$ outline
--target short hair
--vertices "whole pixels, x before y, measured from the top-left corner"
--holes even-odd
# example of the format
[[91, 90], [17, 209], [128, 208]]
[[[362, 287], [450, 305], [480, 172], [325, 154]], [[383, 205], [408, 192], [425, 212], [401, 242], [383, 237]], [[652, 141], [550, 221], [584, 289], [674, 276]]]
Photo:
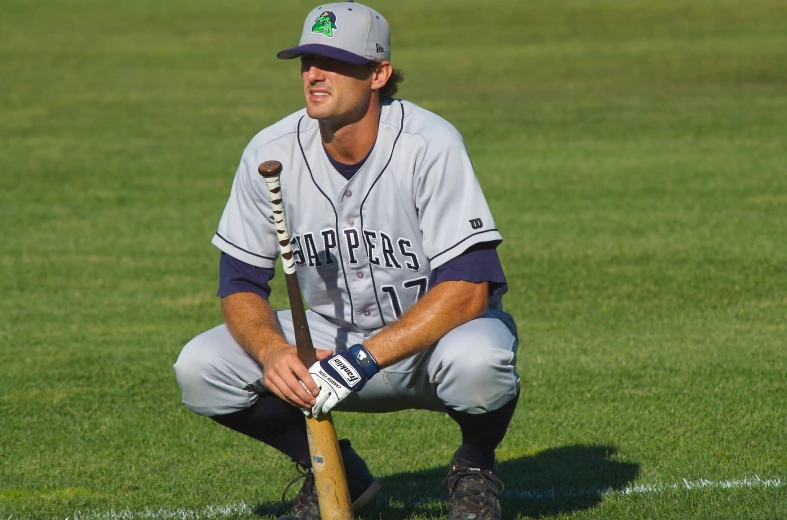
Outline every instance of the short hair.
[[[398, 92], [399, 84], [404, 81], [404, 72], [400, 69], [393, 68], [392, 73], [385, 85], [379, 89], [380, 99], [392, 97]], [[377, 69], [381, 62], [375, 61], [369, 62], [369, 68], [373, 71]]]

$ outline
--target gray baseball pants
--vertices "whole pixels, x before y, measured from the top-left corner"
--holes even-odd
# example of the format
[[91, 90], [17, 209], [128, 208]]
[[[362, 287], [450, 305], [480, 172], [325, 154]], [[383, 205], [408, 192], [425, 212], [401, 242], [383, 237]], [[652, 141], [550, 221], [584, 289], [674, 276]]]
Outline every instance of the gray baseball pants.
[[[337, 411], [368, 412], [389, 412], [410, 409], [444, 411], [443, 405], [454, 410], [471, 414], [481, 414], [498, 409], [511, 400], [519, 391], [519, 377], [516, 371], [517, 334], [513, 319], [506, 312], [490, 309], [482, 316], [450, 331], [435, 346], [381, 370], [360, 392], [353, 393], [335, 407]], [[250, 407], [266, 389], [264, 385], [262, 366], [242, 349], [232, 337], [225, 325], [220, 325], [197, 336], [183, 348], [174, 368], [182, 393], [183, 404], [198, 415], [211, 416], [228, 414]], [[373, 331], [350, 330], [312, 311], [306, 311], [314, 347], [341, 352], [371, 336]], [[275, 311], [276, 318], [288, 342], [294, 345], [294, 334], [290, 310]]]

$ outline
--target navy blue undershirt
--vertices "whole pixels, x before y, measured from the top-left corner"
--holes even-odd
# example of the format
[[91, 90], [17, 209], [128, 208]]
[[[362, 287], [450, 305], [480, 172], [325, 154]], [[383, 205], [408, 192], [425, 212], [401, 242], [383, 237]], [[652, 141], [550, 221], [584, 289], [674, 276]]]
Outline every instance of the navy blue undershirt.
[[355, 174], [361, 168], [372, 152], [374, 145], [362, 160], [354, 164], [348, 164], [342, 163], [334, 159], [323, 146], [327, 157], [333, 166], [348, 182]]
[[274, 275], [274, 269], [257, 267], [246, 263], [222, 252], [220, 257], [219, 276], [219, 285], [217, 295], [223, 297], [240, 292], [250, 292], [258, 295], [268, 300], [271, 290], [269, 283]]

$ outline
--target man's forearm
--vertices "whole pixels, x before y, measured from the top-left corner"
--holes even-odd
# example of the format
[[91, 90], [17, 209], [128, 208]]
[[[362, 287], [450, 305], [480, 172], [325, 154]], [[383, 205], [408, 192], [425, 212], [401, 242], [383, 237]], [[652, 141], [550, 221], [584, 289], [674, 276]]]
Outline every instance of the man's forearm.
[[388, 366], [408, 357], [433, 345], [448, 332], [456, 327], [480, 316], [488, 309], [488, 284], [462, 281], [446, 281], [435, 286], [426, 295], [404, 314], [400, 320], [386, 328], [364, 343], [381, 367]]
[[240, 292], [224, 297], [221, 301], [221, 308], [225, 323], [233, 337], [245, 351], [261, 363], [267, 350], [273, 346], [289, 346], [281, 332], [270, 304], [264, 298], [252, 293]]
[[[259, 361], [263, 368], [263, 380], [266, 388], [280, 398], [295, 406], [302, 408], [309, 408], [315, 404], [314, 396], [318, 394], [319, 390], [306, 368], [298, 357], [296, 348], [287, 342], [279, 327], [272, 309], [266, 300], [254, 293], [235, 293], [223, 298], [221, 305], [226, 325], [233, 337], [250, 356]], [[319, 351], [318, 360], [327, 357], [331, 351]]]

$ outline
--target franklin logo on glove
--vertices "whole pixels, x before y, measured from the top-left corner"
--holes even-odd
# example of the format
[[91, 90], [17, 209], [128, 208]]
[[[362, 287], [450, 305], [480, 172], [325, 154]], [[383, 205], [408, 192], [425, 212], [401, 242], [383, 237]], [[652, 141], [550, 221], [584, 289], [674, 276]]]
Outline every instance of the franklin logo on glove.
[[333, 407], [352, 393], [361, 390], [369, 379], [379, 371], [379, 365], [369, 351], [362, 344], [357, 344], [350, 347], [347, 352], [336, 354], [314, 364], [308, 369], [319, 389], [316, 399], [316, 404], [310, 409], [304, 409], [304, 414], [317, 418], [330, 412]]
[[351, 386], [353, 386], [360, 381], [360, 375], [353, 368], [343, 361], [341, 357], [337, 356], [328, 360], [329, 364], [337, 369], [338, 374]]

